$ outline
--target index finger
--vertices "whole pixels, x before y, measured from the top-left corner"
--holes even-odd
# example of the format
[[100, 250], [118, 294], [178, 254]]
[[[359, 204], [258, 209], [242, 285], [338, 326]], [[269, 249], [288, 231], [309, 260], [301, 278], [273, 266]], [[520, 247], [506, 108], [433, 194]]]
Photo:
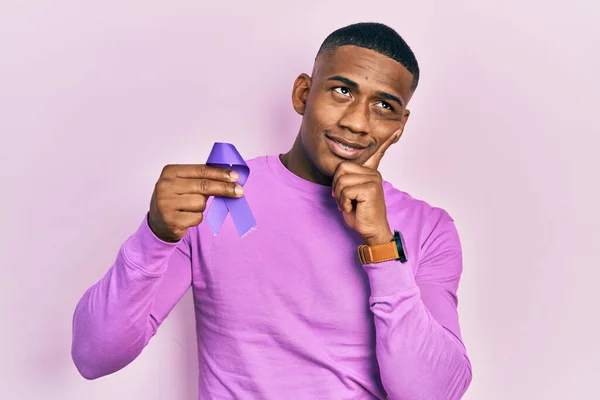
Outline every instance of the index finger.
[[380, 162], [388, 148], [394, 143], [395, 143], [397, 139], [402, 133], [402, 129], [399, 129], [392, 134], [391, 137], [386, 140], [380, 147], [363, 165], [364, 166], [373, 169], [377, 170]]
[[239, 178], [239, 174], [233, 170], [201, 164], [185, 164], [183, 165], [167, 165], [163, 171], [163, 174], [175, 177], [189, 179], [205, 179], [231, 182], [236, 182]]

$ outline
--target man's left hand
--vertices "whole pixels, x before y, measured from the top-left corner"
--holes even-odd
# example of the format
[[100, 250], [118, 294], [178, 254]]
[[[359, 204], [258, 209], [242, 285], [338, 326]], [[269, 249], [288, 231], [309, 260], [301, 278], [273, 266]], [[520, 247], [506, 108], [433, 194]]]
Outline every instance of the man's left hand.
[[341, 162], [335, 171], [332, 184], [332, 195], [336, 200], [345, 220], [346, 224], [361, 235], [364, 244], [371, 245], [389, 242], [393, 237], [387, 218], [386, 208], [381, 175], [377, 169], [386, 150], [397, 141], [401, 133], [400, 129], [394, 133], [362, 166], [348, 161]]

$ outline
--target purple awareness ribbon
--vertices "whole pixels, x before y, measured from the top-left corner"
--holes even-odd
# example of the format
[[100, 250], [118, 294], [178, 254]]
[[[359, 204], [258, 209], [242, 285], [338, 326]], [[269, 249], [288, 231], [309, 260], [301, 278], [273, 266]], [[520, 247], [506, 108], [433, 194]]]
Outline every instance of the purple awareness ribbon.
[[[236, 198], [218, 197], [216, 196], [205, 214], [205, 220], [214, 233], [218, 234], [228, 213], [231, 213], [232, 218], [240, 238], [250, 231], [256, 226], [256, 222], [245, 197]], [[243, 187], [249, 176], [249, 168], [240, 154], [237, 150], [234, 145], [228, 143], [216, 142], [213, 147], [206, 163], [210, 166], [224, 168], [233, 170], [238, 173], [240, 177], [236, 183]]]

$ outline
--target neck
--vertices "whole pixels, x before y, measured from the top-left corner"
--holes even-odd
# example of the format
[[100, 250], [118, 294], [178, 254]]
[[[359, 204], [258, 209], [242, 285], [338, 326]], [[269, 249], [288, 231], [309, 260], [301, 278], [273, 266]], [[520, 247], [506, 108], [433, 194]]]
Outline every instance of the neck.
[[299, 133], [292, 147], [287, 153], [281, 155], [280, 159], [284, 166], [291, 172], [301, 178], [311, 182], [327, 186], [331, 186], [332, 182], [332, 177], [323, 174], [312, 161], [306, 152], [302, 144], [300, 135]]

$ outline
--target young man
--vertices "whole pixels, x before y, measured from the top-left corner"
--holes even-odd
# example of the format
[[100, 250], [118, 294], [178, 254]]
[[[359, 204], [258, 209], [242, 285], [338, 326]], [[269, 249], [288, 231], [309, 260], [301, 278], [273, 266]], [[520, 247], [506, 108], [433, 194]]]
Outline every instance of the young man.
[[[316, 58], [312, 75], [301, 74], [294, 83], [292, 95], [293, 108], [304, 117], [296, 140], [289, 153], [249, 159], [250, 176], [242, 189], [232, 171], [204, 165], [171, 165], [164, 168], [153, 193], [149, 211], [138, 230], [122, 245], [115, 262], [105, 276], [85, 293], [74, 312], [72, 356], [79, 371], [85, 378], [94, 379], [120, 370], [137, 357], [180, 298], [192, 286], [195, 304], [199, 363], [199, 398], [204, 399], [460, 399], [471, 382], [471, 368], [461, 337], [457, 312], [457, 291], [462, 268], [461, 246], [454, 222], [446, 212], [415, 199], [382, 180], [377, 167], [387, 148], [399, 140], [409, 116], [407, 105], [417, 85], [420, 70], [412, 51], [396, 32], [383, 24], [359, 23], [334, 31], [323, 43]], [[256, 228], [240, 237], [230, 215], [216, 235], [203, 220], [207, 206], [215, 197], [239, 197], [243, 194], [256, 221]]]

